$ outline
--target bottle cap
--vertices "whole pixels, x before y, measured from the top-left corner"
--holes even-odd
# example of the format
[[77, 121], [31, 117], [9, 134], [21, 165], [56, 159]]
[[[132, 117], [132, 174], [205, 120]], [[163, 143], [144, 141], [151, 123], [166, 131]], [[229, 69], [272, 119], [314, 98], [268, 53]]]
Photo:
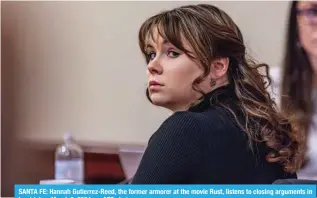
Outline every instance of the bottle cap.
[[64, 142], [73, 142], [76, 140], [74, 140], [72, 135], [70, 135], [72, 134], [68, 132], [64, 134]]

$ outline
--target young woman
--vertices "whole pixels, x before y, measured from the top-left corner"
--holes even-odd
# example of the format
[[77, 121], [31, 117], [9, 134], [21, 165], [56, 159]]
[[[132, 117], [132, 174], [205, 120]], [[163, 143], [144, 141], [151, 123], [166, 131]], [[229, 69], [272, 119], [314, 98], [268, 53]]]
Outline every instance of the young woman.
[[306, 141], [307, 147], [306, 162], [300, 171], [298, 171], [298, 177], [302, 179], [317, 179], [317, 2], [311, 1], [294, 1], [291, 6], [289, 24], [287, 35], [287, 43], [283, 70], [282, 81], [281, 92], [283, 97], [281, 99], [281, 107], [283, 111], [289, 114], [294, 114], [297, 118], [299, 123], [301, 123], [301, 135]]
[[232, 184], [271, 183], [278, 179], [296, 178], [295, 172], [301, 165], [302, 147], [296, 135], [298, 131], [289, 122], [286, 117], [276, 111], [274, 102], [270, 97], [266, 89], [267, 83], [265, 75], [259, 73], [259, 67], [268, 68], [265, 64], [258, 65], [246, 58], [246, 50], [240, 30], [231, 18], [223, 11], [212, 5], [202, 4], [184, 6], [155, 15], [144, 22], [139, 31], [139, 44], [147, 63], [148, 88], [147, 95], [150, 101], [155, 105], [167, 108], [174, 112], [159, 128], [152, 136], [136, 173], [131, 184]]

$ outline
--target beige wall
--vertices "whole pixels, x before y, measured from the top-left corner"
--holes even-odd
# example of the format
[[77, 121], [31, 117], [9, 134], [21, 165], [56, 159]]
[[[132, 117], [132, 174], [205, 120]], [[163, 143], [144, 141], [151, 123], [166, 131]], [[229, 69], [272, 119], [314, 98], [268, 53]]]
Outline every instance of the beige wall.
[[[2, 2], [3, 18], [3, 31], [7, 40], [3, 50], [11, 50], [9, 55], [13, 57], [11, 66], [14, 73], [12, 81], [15, 96], [12, 100], [16, 108], [12, 115], [15, 120], [15, 130], [20, 137], [48, 141], [60, 141], [63, 133], [69, 131], [74, 133], [77, 139], [88, 142], [93, 141], [105, 143], [145, 143], [151, 134], [168, 115], [166, 111], [151, 106], [144, 97], [145, 81], [145, 65], [138, 48], [137, 41], [137, 31], [143, 20], [153, 14], [189, 2], [163, 2]], [[264, 61], [274, 66], [280, 65], [286, 14], [288, 2], [225, 2], [213, 2], [229, 13], [242, 29], [250, 53], [260, 61]]]

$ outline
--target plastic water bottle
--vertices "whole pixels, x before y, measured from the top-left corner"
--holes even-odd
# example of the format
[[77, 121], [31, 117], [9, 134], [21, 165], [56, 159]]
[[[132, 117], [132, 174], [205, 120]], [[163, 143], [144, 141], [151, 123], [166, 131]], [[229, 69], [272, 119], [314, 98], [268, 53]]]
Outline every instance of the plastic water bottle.
[[76, 183], [81, 185], [84, 181], [84, 158], [83, 151], [73, 138], [68, 132], [64, 136], [64, 144], [61, 145], [57, 147], [55, 154], [55, 179], [68, 179], [72, 180]]

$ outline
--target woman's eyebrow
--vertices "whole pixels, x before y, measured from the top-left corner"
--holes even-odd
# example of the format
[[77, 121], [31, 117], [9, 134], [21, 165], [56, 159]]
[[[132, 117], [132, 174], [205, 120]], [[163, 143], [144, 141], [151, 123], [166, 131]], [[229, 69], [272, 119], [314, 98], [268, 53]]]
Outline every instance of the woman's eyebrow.
[[[163, 39], [164, 40], [160, 41], [159, 45], [171, 45], [173, 44], [168, 41], [169, 40]], [[150, 48], [154, 48], [154, 47], [151, 43], [147, 43], [144, 48], [146, 49]]]
[[145, 49], [152, 48], [154, 47], [150, 44], [146, 44], [144, 47]]

